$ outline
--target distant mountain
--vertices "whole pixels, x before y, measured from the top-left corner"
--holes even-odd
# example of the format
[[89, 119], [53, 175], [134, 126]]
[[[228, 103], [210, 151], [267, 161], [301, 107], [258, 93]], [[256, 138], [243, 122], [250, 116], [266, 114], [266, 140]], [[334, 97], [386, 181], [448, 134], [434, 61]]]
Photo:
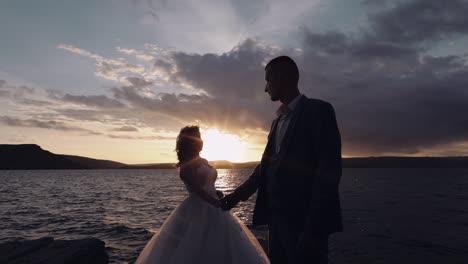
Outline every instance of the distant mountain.
[[120, 168], [122, 169], [175, 169], [175, 163], [155, 163], [153, 164], [130, 164], [132, 165], [127, 164], [124, 166]]
[[240, 163], [235, 163], [223, 160], [219, 160], [221, 161], [213, 161], [209, 163], [216, 168], [223, 169], [237, 169], [250, 168], [254, 168], [258, 163], [259, 165], [259, 161], [246, 162]]
[[113, 161], [107, 160], [94, 159], [85, 157], [68, 155], [59, 155], [69, 160], [86, 168], [91, 169], [116, 169], [121, 168], [128, 165], [126, 165], [126, 164]]
[[23, 145], [0, 145], [0, 169], [26, 169], [24, 170], [33, 169], [81, 169], [86, 168], [81, 165], [70, 160], [62, 156], [54, 154], [41, 148], [40, 146], [32, 144], [25, 144]]
[[26, 170], [31, 169], [116, 169], [125, 166], [125, 164], [106, 160], [100, 160], [77, 156], [55, 154], [48, 151], [44, 150], [39, 146], [34, 144], [10, 145], [2, 144], [0, 147], [0, 169], [4, 170], [9, 169], [13, 170], [22, 169]]
[[[54, 154], [41, 148], [40, 146], [32, 144], [12, 145], [4, 144], [0, 144], [0, 170], [17, 169], [22, 169], [26, 170], [31, 169], [175, 169], [175, 163], [166, 163], [144, 164], [132, 165], [106, 160], [101, 160], [78, 156]], [[363, 157], [361, 158], [347, 158], [343, 159], [343, 167], [346, 168], [468, 168], [468, 157]], [[256, 161], [241, 163], [235, 163], [223, 160], [209, 162], [216, 168], [221, 169], [236, 169], [253, 168], [260, 162]]]

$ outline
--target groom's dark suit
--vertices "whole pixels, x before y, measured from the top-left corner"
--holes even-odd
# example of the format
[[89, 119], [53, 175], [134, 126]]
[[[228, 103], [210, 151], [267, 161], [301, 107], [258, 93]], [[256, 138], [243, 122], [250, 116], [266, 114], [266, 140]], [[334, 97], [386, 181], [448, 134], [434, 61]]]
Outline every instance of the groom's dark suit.
[[268, 142], [260, 163], [246, 181], [233, 192], [240, 200], [246, 200], [258, 190], [257, 198], [253, 218], [253, 225], [269, 224], [270, 233], [270, 257], [273, 263], [309, 263], [309, 261], [323, 261], [319, 255], [326, 255], [327, 251], [328, 235], [335, 232], [342, 231], [342, 221], [338, 189], [339, 182], [341, 177], [341, 141], [333, 107], [326, 102], [301, 96], [289, 120], [289, 124], [280, 145], [279, 152], [275, 151], [275, 135], [277, 128], [278, 118], [273, 121], [268, 138]]

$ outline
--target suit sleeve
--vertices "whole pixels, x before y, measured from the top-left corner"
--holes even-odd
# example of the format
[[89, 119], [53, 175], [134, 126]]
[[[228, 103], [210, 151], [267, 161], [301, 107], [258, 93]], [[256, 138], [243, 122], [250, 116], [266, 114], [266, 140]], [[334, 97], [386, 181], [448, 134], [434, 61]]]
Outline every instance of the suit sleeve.
[[255, 167], [255, 168], [249, 178], [236, 189], [235, 192], [238, 196], [240, 200], [244, 201], [248, 200], [249, 197], [255, 193], [259, 186], [260, 182], [260, 171], [261, 163]]
[[341, 155], [341, 142], [340, 133], [338, 128], [334, 110], [331, 104], [327, 103], [321, 108], [317, 133], [314, 139], [314, 148], [317, 159], [317, 165], [315, 173], [315, 178], [313, 182], [311, 195], [310, 196], [309, 211], [306, 220], [304, 230], [307, 234], [311, 234], [323, 232], [323, 228], [328, 220], [327, 208], [335, 197], [342, 172]]
[[[243, 201], [247, 201], [249, 197], [255, 193], [258, 188], [260, 184], [261, 174], [261, 166], [262, 162], [255, 167], [255, 168], [249, 178], [236, 189], [234, 193], [238, 195], [239, 199]], [[268, 136], [268, 140], [270, 140], [275, 122], [276, 121], [273, 121], [270, 128], [270, 132]], [[266, 147], [265, 150], [266, 152]]]

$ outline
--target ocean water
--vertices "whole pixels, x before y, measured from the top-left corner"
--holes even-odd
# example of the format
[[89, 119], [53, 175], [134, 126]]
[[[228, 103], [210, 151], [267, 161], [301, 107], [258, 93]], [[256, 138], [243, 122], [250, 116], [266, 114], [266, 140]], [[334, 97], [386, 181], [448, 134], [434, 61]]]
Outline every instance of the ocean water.
[[[105, 241], [111, 262], [124, 263], [134, 261], [146, 243], [162, 224], [171, 211], [184, 199], [186, 192], [176, 170], [38, 170], [34, 171], [0, 171], [0, 242], [49, 236], [59, 239], [72, 239], [95, 237]], [[330, 241], [330, 258], [332, 263], [468, 263], [468, 169], [345, 169], [340, 187], [345, 232], [332, 235]], [[250, 169], [238, 170], [218, 170], [217, 188], [226, 193], [230, 192], [248, 177]], [[254, 200], [254, 196], [248, 201], [240, 204], [232, 211], [247, 224], [251, 221]]]

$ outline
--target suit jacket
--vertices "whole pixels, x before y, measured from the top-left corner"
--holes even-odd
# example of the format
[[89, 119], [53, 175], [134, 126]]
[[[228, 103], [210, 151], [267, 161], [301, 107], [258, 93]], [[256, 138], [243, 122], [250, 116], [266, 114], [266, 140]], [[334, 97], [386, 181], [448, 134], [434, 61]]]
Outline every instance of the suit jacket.
[[332, 233], [342, 231], [342, 220], [338, 188], [342, 170], [341, 163], [341, 141], [334, 110], [331, 104], [322, 100], [312, 99], [302, 96], [295, 110], [281, 145], [281, 149], [273, 174], [270, 168], [268, 175], [266, 168], [269, 164], [268, 149], [274, 137], [272, 131], [278, 120], [273, 121], [268, 139], [268, 143], [260, 163], [256, 167], [249, 178], [233, 192], [242, 200], [246, 200], [258, 190], [253, 219], [253, 225], [267, 224], [272, 210], [269, 204], [266, 186], [267, 177], [274, 177], [274, 184], [275, 210], [287, 217], [293, 223], [304, 226], [302, 231], [308, 234], [319, 233]]

